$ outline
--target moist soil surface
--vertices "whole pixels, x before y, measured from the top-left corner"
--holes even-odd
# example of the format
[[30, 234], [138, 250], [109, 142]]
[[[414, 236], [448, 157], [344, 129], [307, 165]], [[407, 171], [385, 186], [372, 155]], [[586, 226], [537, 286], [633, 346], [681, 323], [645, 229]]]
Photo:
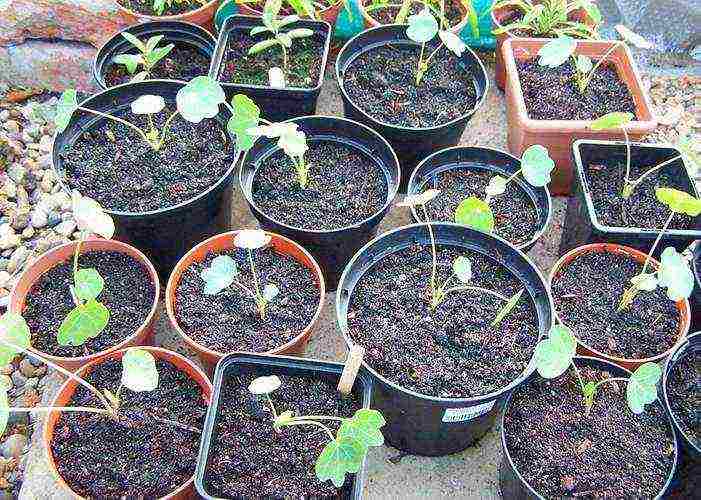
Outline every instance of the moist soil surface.
[[[618, 305], [625, 289], [630, 286], [630, 278], [640, 273], [643, 265], [628, 256], [606, 252], [590, 252], [577, 256], [574, 260], [562, 267], [552, 283], [552, 292], [556, 310], [562, 322], [572, 329], [576, 337], [585, 344], [609, 356], [631, 359], [641, 359], [655, 356], [669, 350], [679, 337], [680, 316], [675, 303], [667, 298], [665, 288], [659, 287], [653, 291], [641, 291], [627, 309], [617, 313]], [[648, 266], [649, 272], [654, 266]]]
[[[465, 63], [444, 47], [437, 52], [418, 86], [414, 80], [420, 51], [418, 46], [385, 45], [362, 53], [349, 64], [344, 74], [342, 84], [352, 102], [377, 121], [399, 126], [424, 128], [440, 126], [468, 113], [475, 107], [477, 96], [474, 78]], [[427, 44], [426, 53], [431, 54], [437, 45]]]
[[[522, 244], [530, 240], [540, 228], [537, 210], [531, 198], [518, 181], [516, 178], [507, 184], [506, 191], [489, 202], [495, 217], [495, 233], [515, 245]], [[480, 169], [460, 168], [439, 173], [435, 177], [435, 181], [429, 187], [441, 190], [440, 194], [426, 205], [431, 220], [453, 222], [455, 210], [460, 203], [471, 195], [484, 200], [485, 188], [494, 173]], [[417, 213], [421, 221], [425, 221], [423, 211], [417, 207]]]
[[[366, 11], [370, 16], [382, 25], [394, 24], [396, 17], [400, 10], [401, 1], [397, 1], [396, 5], [367, 10], [371, 2], [364, 2]], [[457, 2], [448, 1], [445, 5], [446, 13], [445, 11], [446, 18], [451, 27], [455, 26], [461, 22], [463, 18], [463, 14], [457, 6]], [[424, 7], [423, 2], [413, 2], [410, 8], [409, 15], [418, 14]], [[440, 12], [440, 4], [436, 3], [437, 12]]]
[[691, 350], [672, 368], [667, 384], [668, 398], [671, 409], [684, 433], [697, 447], [701, 448], [701, 351]]
[[[306, 426], [283, 427], [278, 433], [273, 428], [271, 410], [265, 399], [251, 395], [247, 388], [254, 378], [269, 374], [260, 372], [256, 374], [244, 373], [226, 378], [223, 385], [214, 432], [213, 444], [205, 472], [204, 482], [208, 493], [216, 497], [235, 498], [340, 498], [341, 493], [328, 481], [321, 483], [316, 477], [314, 470], [316, 459], [328, 441], [328, 437], [316, 427]], [[324, 381], [298, 377], [280, 376], [282, 387], [269, 395], [278, 413], [290, 410], [296, 415], [318, 415], [350, 417], [362, 406], [356, 395], [341, 397], [334, 384]], [[325, 422], [335, 435], [339, 422]], [[344, 489], [350, 488], [353, 475], [347, 475]]]
[[134, 12], [152, 16], [164, 16], [177, 15], [193, 11], [198, 9], [205, 5], [210, 0], [194, 0], [184, 1], [174, 0], [170, 2], [170, 5], [166, 4], [164, 11], [160, 14], [155, 11], [153, 7], [154, 0], [116, 0], [120, 5]]
[[[199, 75], [207, 75], [210, 63], [210, 59], [196, 48], [187, 44], [176, 44], [169, 54], [158, 62], [149, 74], [149, 79], [170, 79], [188, 81]], [[134, 76], [127, 72], [125, 66], [113, 63], [109, 63], [105, 77], [105, 81], [109, 87], [129, 82]], [[160, 42], [159, 46], [167, 46], [168, 40]], [[144, 68], [140, 66], [137, 70], [137, 73]], [[134, 50], [128, 53], [136, 53]]]
[[75, 306], [69, 287], [73, 282], [73, 259], [61, 263], [44, 273], [27, 295], [23, 314], [32, 334], [32, 346], [39, 351], [55, 356], [70, 357], [86, 356], [113, 347], [135, 333], [135, 329], [145, 321], [153, 305], [155, 298], [154, 286], [145, 268], [131, 256], [117, 252], [91, 251], [80, 255], [79, 269], [96, 268], [105, 281], [104, 288], [98, 298], [110, 311], [109, 321], [105, 329], [96, 337], [88, 340], [81, 346], [63, 346], [58, 344], [56, 337], [61, 323]]
[[[227, 46], [220, 72], [220, 81], [224, 83], [269, 86], [269, 79], [268, 70], [273, 67], [283, 68], [283, 54], [278, 45], [253, 55], [248, 55], [248, 50], [255, 44], [263, 40], [268, 39], [270, 34], [266, 33], [250, 36], [249, 29], [235, 29], [229, 33]], [[315, 88], [319, 83], [320, 74], [323, 70], [322, 65], [324, 51], [325, 39], [319, 32], [310, 37], [294, 39], [292, 46], [288, 51], [289, 68], [285, 73], [287, 87], [304, 88]], [[289, 28], [295, 28], [294, 24]]]
[[[116, 421], [102, 414], [75, 412], [62, 414], [56, 424], [51, 447], [59, 474], [74, 491], [84, 497], [117, 499], [128, 498], [156, 499], [163, 496], [184, 484], [194, 474], [201, 435], [155, 419], [167, 419], [197, 429], [202, 429], [207, 408], [199, 385], [183, 372], [169, 362], [157, 359], [156, 364], [159, 375], [159, 385], [154, 391], [134, 392], [122, 387], [120, 419]], [[99, 389], [108, 389], [114, 393], [120, 385], [122, 369], [120, 361], [110, 360], [94, 368], [85, 378]], [[69, 405], [101, 407], [94, 395], [79, 385]]]
[[317, 230], [328, 230], [337, 229], [359, 223], [380, 211], [387, 201], [388, 187], [386, 177], [382, 169], [372, 158], [356, 149], [337, 141], [310, 141], [309, 149], [305, 154], [305, 162], [311, 166], [308, 184], [304, 189], [300, 187], [295, 169], [291, 160], [282, 150], [278, 150], [261, 164], [254, 177], [252, 190], [253, 200], [257, 207], [269, 217], [294, 227]]
[[[202, 193], [219, 180], [235, 160], [235, 148], [217, 121], [213, 119], [204, 119], [198, 124], [190, 123], [178, 115], [171, 123], [164, 146], [157, 152], [131, 128], [111, 120], [101, 120], [95, 127], [79, 136], [73, 145], [61, 153], [67, 181], [71, 188], [77, 189], [84, 195], [95, 199], [106, 209], [130, 212], [142, 212], [166, 208], [188, 200]], [[118, 115], [145, 130], [150, 130], [146, 117], [134, 115], [128, 108], [126, 112]], [[168, 106], [154, 117], [155, 126], [161, 131], [166, 118], [174, 111], [173, 106]]]
[[[589, 187], [589, 195], [592, 200], [596, 217], [601, 224], [616, 227], [659, 229], [663, 227], [670, 213], [668, 207], [657, 200], [655, 193], [656, 187], [667, 187], [677, 189], [694, 195], [681, 162], [669, 165], [645, 177], [641, 183], [636, 186], [632, 194], [628, 199], [624, 199], [621, 194], [623, 189], [626, 168], [625, 163], [613, 158], [607, 161], [593, 161], [585, 166], [585, 180]], [[679, 230], [694, 229], [693, 218], [685, 214], [675, 214], [669, 228]], [[659, 162], [631, 162], [631, 179], [635, 180]]]
[[270, 283], [275, 284], [281, 292], [266, 306], [266, 319], [262, 320], [251, 297], [234, 284], [215, 295], [203, 294], [204, 284], [201, 273], [217, 255], [228, 255], [236, 261], [238, 270], [237, 282], [252, 290], [254, 285], [246, 250], [234, 249], [217, 254], [209, 252], [202, 262], [196, 262], [184, 271], [175, 293], [175, 313], [179, 325], [186, 334], [198, 343], [220, 352], [242, 351], [263, 352], [282, 346], [296, 337], [309, 325], [319, 304], [320, 293], [312, 272], [291, 257], [275, 252], [271, 247], [253, 251], [254, 266], [261, 288]]
[[[435, 397], [469, 397], [483, 395], [502, 388], [521, 375], [532, 356], [539, 332], [536, 308], [526, 292], [514, 308], [496, 328], [489, 325], [505, 302], [496, 297], [479, 291], [462, 291], [450, 293], [434, 312], [428, 304], [432, 261], [430, 245], [413, 245], [386, 256], [365, 273], [353, 290], [348, 311], [349, 334], [354, 341], [365, 347], [365, 360], [377, 372], [404, 388]], [[490, 258], [474, 252], [453, 247], [438, 246], [437, 282], [443, 284], [452, 272], [452, 263], [459, 255], [471, 259], [473, 278], [470, 285], [483, 287], [509, 297], [523, 288], [520, 281], [509, 271]], [[459, 286], [459, 282], [454, 277], [449, 286]]]
[[575, 71], [571, 60], [556, 68], [551, 68], [539, 65], [536, 58], [532, 60], [516, 62], [518, 74], [528, 116], [535, 120], [592, 120], [612, 112], [629, 112], [635, 114], [635, 105], [631, 94], [626, 85], [619, 77], [614, 67], [607, 63], [602, 64], [596, 71], [584, 93], [579, 92], [574, 79]]
[[[664, 410], [659, 402], [646, 406], [644, 414], [634, 415], [626, 405], [625, 383], [613, 382], [600, 385], [590, 415], [586, 414], [582, 395], [571, 368], [564, 375], [552, 380], [535, 377], [515, 391], [504, 419], [504, 430], [508, 450], [516, 468], [537, 493], [548, 499], [573, 498], [654, 498], [664, 486], [674, 462], [674, 438]], [[598, 369], [587, 367], [579, 360], [578, 367], [585, 382], [602, 380], [613, 375]]]

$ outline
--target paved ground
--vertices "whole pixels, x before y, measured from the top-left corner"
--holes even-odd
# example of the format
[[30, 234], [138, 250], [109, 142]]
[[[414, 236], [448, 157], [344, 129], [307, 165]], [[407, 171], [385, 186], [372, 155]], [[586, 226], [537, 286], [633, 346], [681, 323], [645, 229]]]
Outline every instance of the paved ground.
[[[498, 498], [497, 469], [501, 454], [497, 432], [491, 431], [477, 446], [451, 456], [436, 458], [405, 456], [397, 464], [388, 459], [398, 456], [398, 451], [388, 447], [371, 450], [367, 465], [368, 473], [365, 491], [367, 499], [388, 499], [441, 498], [481, 499]], [[469, 124], [460, 142], [465, 145], [482, 145], [506, 149], [505, 107], [502, 93], [492, 87], [482, 108]], [[69, 497], [48, 473], [43, 450], [38, 437], [42, 429], [39, 425], [34, 436], [34, 444], [25, 473], [25, 480], [19, 499], [61, 499]], [[345, 356], [345, 347], [336, 328], [334, 306], [335, 294], [328, 294], [319, 329], [307, 349], [307, 356], [342, 361]], [[546, 237], [535, 246], [529, 255], [545, 273], [554, 261], [559, 243], [564, 205], [562, 198], [554, 202], [554, 214], [551, 227]], [[329, 75], [320, 95], [318, 114], [342, 116], [340, 95], [334, 79]], [[251, 216], [237, 186], [234, 207], [234, 227], [256, 227], [255, 219]], [[158, 324], [158, 343], [185, 353], [174, 337], [165, 315], [161, 314]], [[406, 209], [394, 208], [379, 227], [381, 232], [410, 222]], [[45, 395], [54, 393], [46, 387]]]

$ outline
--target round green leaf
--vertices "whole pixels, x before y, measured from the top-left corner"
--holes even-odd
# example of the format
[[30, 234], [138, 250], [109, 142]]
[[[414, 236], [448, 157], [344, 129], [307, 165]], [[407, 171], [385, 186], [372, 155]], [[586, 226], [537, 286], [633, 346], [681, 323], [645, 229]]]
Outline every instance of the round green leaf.
[[657, 389], [656, 385], [661, 376], [661, 368], [655, 363], [648, 362], [642, 365], [633, 373], [628, 382], [626, 390], [626, 397], [628, 405], [632, 412], [636, 414], [642, 413], [646, 404], [654, 402], [657, 398]]
[[131, 110], [133, 114], [140, 115], [149, 115], [158, 113], [164, 109], [166, 104], [163, 97], [154, 95], [143, 95], [135, 99], [131, 104]]
[[248, 97], [242, 94], [238, 94], [233, 97], [232, 102], [233, 114], [227, 124], [227, 129], [230, 134], [235, 137], [237, 147], [241, 150], [246, 150], [250, 149], [255, 141], [255, 137], [247, 132], [248, 130], [257, 126], [260, 118], [260, 110], [256, 104]]
[[455, 259], [453, 263], [453, 271], [459, 280], [463, 283], [467, 283], [471, 280], [472, 276], [472, 272], [471, 263], [469, 259], [465, 257], [461, 256]]
[[135, 392], [146, 392], [154, 390], [158, 385], [159, 377], [154, 356], [149, 352], [143, 349], [137, 348], [131, 348], [122, 356], [122, 374], [121, 383], [127, 388]]
[[0, 319], [0, 339], [12, 344], [18, 348], [8, 346], [0, 342], [0, 367], [7, 366], [22, 349], [29, 349], [31, 338], [29, 328], [22, 316], [16, 313], [6, 312]]
[[456, 56], [460, 57], [467, 47], [460, 37], [451, 31], [441, 30], [438, 34], [445, 47], [455, 54]]
[[500, 175], [494, 175], [490, 180], [488, 184], [485, 189], [486, 195], [491, 198], [499, 195], [504, 193], [506, 189], [507, 183], [507, 179]]
[[660, 187], [656, 189], [655, 193], [658, 200], [668, 206], [670, 210], [676, 213], [683, 213], [692, 217], [695, 217], [701, 214], [701, 200], [698, 199], [683, 191], [671, 188]]
[[661, 255], [660, 264], [657, 274], [658, 282], [661, 287], [667, 288], [667, 295], [670, 300], [675, 301], [686, 299], [691, 295], [694, 285], [694, 275], [685, 258], [672, 247], [666, 247]]
[[345, 473], [358, 473], [367, 449], [363, 444], [356, 439], [347, 436], [345, 437], [338, 437], [326, 445], [317, 459], [315, 466], [315, 472], [318, 479], [323, 482], [330, 479], [336, 488], [341, 488], [345, 480]]
[[306, 140], [306, 134], [302, 131], [298, 130], [290, 134], [281, 135], [276, 144], [284, 151], [287, 156], [292, 158], [299, 157], [303, 157], [308, 148]]
[[84, 269], [79, 269], [74, 276], [74, 287], [76, 296], [81, 300], [86, 301], [98, 298], [104, 287], [104, 280], [96, 269], [92, 268], [88, 268]]
[[646, 273], [644, 274], [639, 274], [631, 277], [630, 281], [637, 289], [645, 291], [651, 291], [656, 289], [658, 285], [658, 279], [655, 273]]
[[266, 302], [271, 302], [279, 293], [279, 288], [274, 284], [266, 284], [262, 292], [263, 297]]
[[558, 377], [568, 369], [576, 352], [576, 340], [570, 329], [563, 325], [555, 325], [550, 329], [548, 338], [540, 341], [537, 345], [534, 354], [534, 361], [538, 372], [542, 377], [550, 379]]
[[229, 255], [219, 255], [213, 259], [209, 267], [205, 268], [201, 271], [201, 278], [205, 281], [204, 294], [209, 295], [214, 295], [228, 287], [232, 284], [238, 272], [236, 263]]
[[102, 304], [93, 299], [71, 310], [61, 324], [58, 331], [57, 340], [60, 345], [69, 345], [78, 346], [84, 344], [87, 339], [97, 337], [106, 326], [109, 320], [109, 310]]
[[573, 55], [577, 47], [577, 43], [573, 38], [566, 36], [561, 36], [563, 37], [556, 38], [542, 46], [537, 53], [539, 57], [538, 65], [554, 68], [563, 64], [569, 57]]
[[224, 91], [218, 82], [208, 76], [197, 76], [180, 89], [176, 95], [176, 102], [178, 110], [185, 120], [195, 123], [199, 123], [206, 118], [214, 118], [219, 112], [219, 106], [224, 103], [226, 99]]
[[406, 31], [407, 37], [418, 43], [424, 43], [429, 41], [435, 37], [439, 29], [438, 23], [428, 8], [424, 7], [418, 14], [415, 14], [408, 17], [408, 26]]
[[525, 150], [521, 159], [521, 169], [523, 176], [528, 183], [536, 187], [542, 187], [548, 184], [551, 179], [551, 172], [555, 167], [555, 163], [549, 155], [548, 150], [543, 146], [535, 144]]
[[698, 141], [695, 141], [688, 136], [684, 136], [679, 138], [676, 146], [683, 156], [687, 169], [692, 177], [697, 177], [700, 172], [701, 174], [701, 146]]
[[384, 438], [379, 429], [386, 423], [384, 418], [378, 410], [362, 409], [357, 411], [351, 419], [344, 420], [338, 432], [338, 438], [343, 438], [348, 437], [356, 440], [362, 444], [366, 449], [375, 446], [380, 446], [384, 444]]
[[595, 131], [607, 130], [620, 128], [634, 119], [634, 114], [627, 112], [612, 112], [598, 118], [591, 123], [590, 128]]
[[593, 69], [593, 65], [592, 60], [588, 57], [582, 54], [577, 56], [576, 63], [577, 70], [582, 73], [586, 74]]
[[63, 132], [67, 127], [73, 114], [78, 109], [77, 97], [77, 93], [75, 89], [68, 89], [63, 92], [58, 101], [56, 107], [56, 111], [54, 117], [54, 121], [56, 129], [59, 133]]
[[489, 233], [493, 231], [495, 222], [493, 213], [489, 205], [485, 202], [473, 196], [471, 196], [459, 204], [455, 212], [455, 222], [484, 232]]
[[275, 375], [268, 376], [258, 377], [252, 381], [249, 385], [248, 390], [253, 394], [257, 395], [268, 394], [278, 389], [281, 385], [281, 380]]
[[98, 202], [88, 197], [81, 195], [77, 190], [73, 190], [71, 194], [73, 212], [76, 223], [79, 230], [97, 234], [107, 239], [111, 239], [114, 235], [115, 231], [115, 224], [111, 217], [106, 213]]
[[267, 245], [271, 242], [271, 236], [264, 231], [257, 229], [250, 230], [249, 228], [245, 230], [240, 230], [234, 238], [234, 245], [237, 247], [252, 250], [258, 249]]

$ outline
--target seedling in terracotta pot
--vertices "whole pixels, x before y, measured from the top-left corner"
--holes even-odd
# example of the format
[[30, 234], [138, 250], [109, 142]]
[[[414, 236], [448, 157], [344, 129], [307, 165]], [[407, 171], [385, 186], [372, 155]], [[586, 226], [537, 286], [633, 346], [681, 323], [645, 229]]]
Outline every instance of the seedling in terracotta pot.
[[202, 271], [201, 276], [205, 283], [204, 293], [208, 295], [214, 295], [234, 285], [253, 299], [261, 319], [265, 319], [267, 305], [280, 293], [276, 284], [268, 283], [261, 290], [253, 259], [253, 251], [267, 246], [272, 238], [262, 230], [242, 230], [237, 233], [234, 239], [234, 246], [246, 250], [253, 280], [253, 285], [252, 289], [237, 280], [239, 273], [236, 262], [229, 255], [220, 255], [214, 258], [210, 266]]
[[551, 172], [555, 167], [555, 163], [550, 157], [547, 149], [540, 145], [533, 145], [524, 151], [521, 161], [521, 168], [507, 178], [497, 174], [491, 178], [485, 189], [486, 195], [484, 201], [472, 195], [461, 202], [456, 208], [454, 216], [455, 222], [485, 232], [490, 233], [494, 230], [495, 218], [489, 203], [495, 197], [504, 193], [508, 184], [520, 174], [530, 184], [535, 187], [544, 187], [551, 181]]
[[596, 4], [591, 0], [545, 0], [541, 2], [535, 2], [531, 0], [502, 0], [492, 5], [492, 10], [508, 8], [518, 11], [522, 14], [521, 18], [493, 31], [495, 35], [518, 30], [527, 32], [531, 37], [552, 36], [561, 36], [568, 35], [580, 38], [594, 38], [596, 34], [596, 28], [580, 22], [569, 20], [570, 15], [578, 9], [582, 8], [597, 26], [602, 20], [602, 16]]
[[533, 358], [538, 373], [544, 378], [553, 379], [563, 374], [571, 366], [575, 373], [581, 390], [587, 416], [593, 407], [598, 389], [604, 384], [620, 382], [626, 384], [626, 399], [628, 406], [633, 413], [638, 414], [644, 413], [645, 405], [654, 402], [657, 398], [657, 389], [656, 385], [661, 376], [661, 368], [655, 363], [649, 362], [643, 364], [637, 368], [630, 378], [620, 377], [611, 377], [597, 382], [591, 381], [585, 383], [574, 361], [576, 353], [577, 342], [570, 329], [563, 325], [554, 325], [548, 333], [548, 338], [541, 340], [536, 346]]
[[[336, 488], [342, 487], [347, 473], [357, 473], [370, 447], [384, 445], [384, 437], [379, 429], [387, 423], [380, 412], [372, 409], [361, 409], [356, 411], [353, 417], [347, 418], [321, 415], [295, 416], [294, 411], [288, 410], [279, 413], [269, 395], [281, 386], [281, 380], [275, 375], [255, 378], [249, 385], [249, 390], [252, 394], [265, 397], [270, 407], [273, 419], [273, 428], [278, 432], [284, 432], [284, 427], [299, 426], [315, 426], [327, 435], [329, 441], [316, 460], [315, 471], [317, 478], [321, 481], [331, 480]], [[333, 421], [340, 422], [340, 426], [335, 435], [323, 421]]]
[[176, 5], [183, 4], [198, 3], [201, 7], [207, 4], [208, 0], [153, 0], [152, 8], [159, 17], [165, 12], [166, 8], [170, 8]]
[[[146, 80], [150, 75], [152, 70], [158, 62], [171, 52], [174, 47], [172, 43], [158, 48], [158, 44], [164, 37], [164, 35], [158, 35], [151, 37], [144, 43], [135, 36], [127, 32], [122, 32], [121, 35], [125, 39], [139, 51], [139, 54], [119, 54], [112, 59], [114, 63], [125, 67], [128, 73], [132, 75], [131, 82], [136, 82]], [[140, 67], [143, 68], [137, 73]]]

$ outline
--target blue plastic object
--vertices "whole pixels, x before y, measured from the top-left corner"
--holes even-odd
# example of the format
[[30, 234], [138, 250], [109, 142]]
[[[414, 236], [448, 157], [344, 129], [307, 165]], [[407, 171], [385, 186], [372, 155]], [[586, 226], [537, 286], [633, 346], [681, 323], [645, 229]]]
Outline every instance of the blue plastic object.
[[492, 33], [493, 27], [490, 12], [491, 10], [492, 0], [472, 0], [472, 4], [477, 21], [476, 26], [474, 22], [468, 22], [460, 33], [460, 38], [467, 44], [472, 47], [484, 49], [495, 49], [496, 45], [496, 38]]
[[334, 38], [346, 40], [351, 38], [365, 29], [365, 25], [363, 17], [358, 4], [359, 0], [347, 0], [346, 5], [341, 8], [338, 15], [334, 31]]

